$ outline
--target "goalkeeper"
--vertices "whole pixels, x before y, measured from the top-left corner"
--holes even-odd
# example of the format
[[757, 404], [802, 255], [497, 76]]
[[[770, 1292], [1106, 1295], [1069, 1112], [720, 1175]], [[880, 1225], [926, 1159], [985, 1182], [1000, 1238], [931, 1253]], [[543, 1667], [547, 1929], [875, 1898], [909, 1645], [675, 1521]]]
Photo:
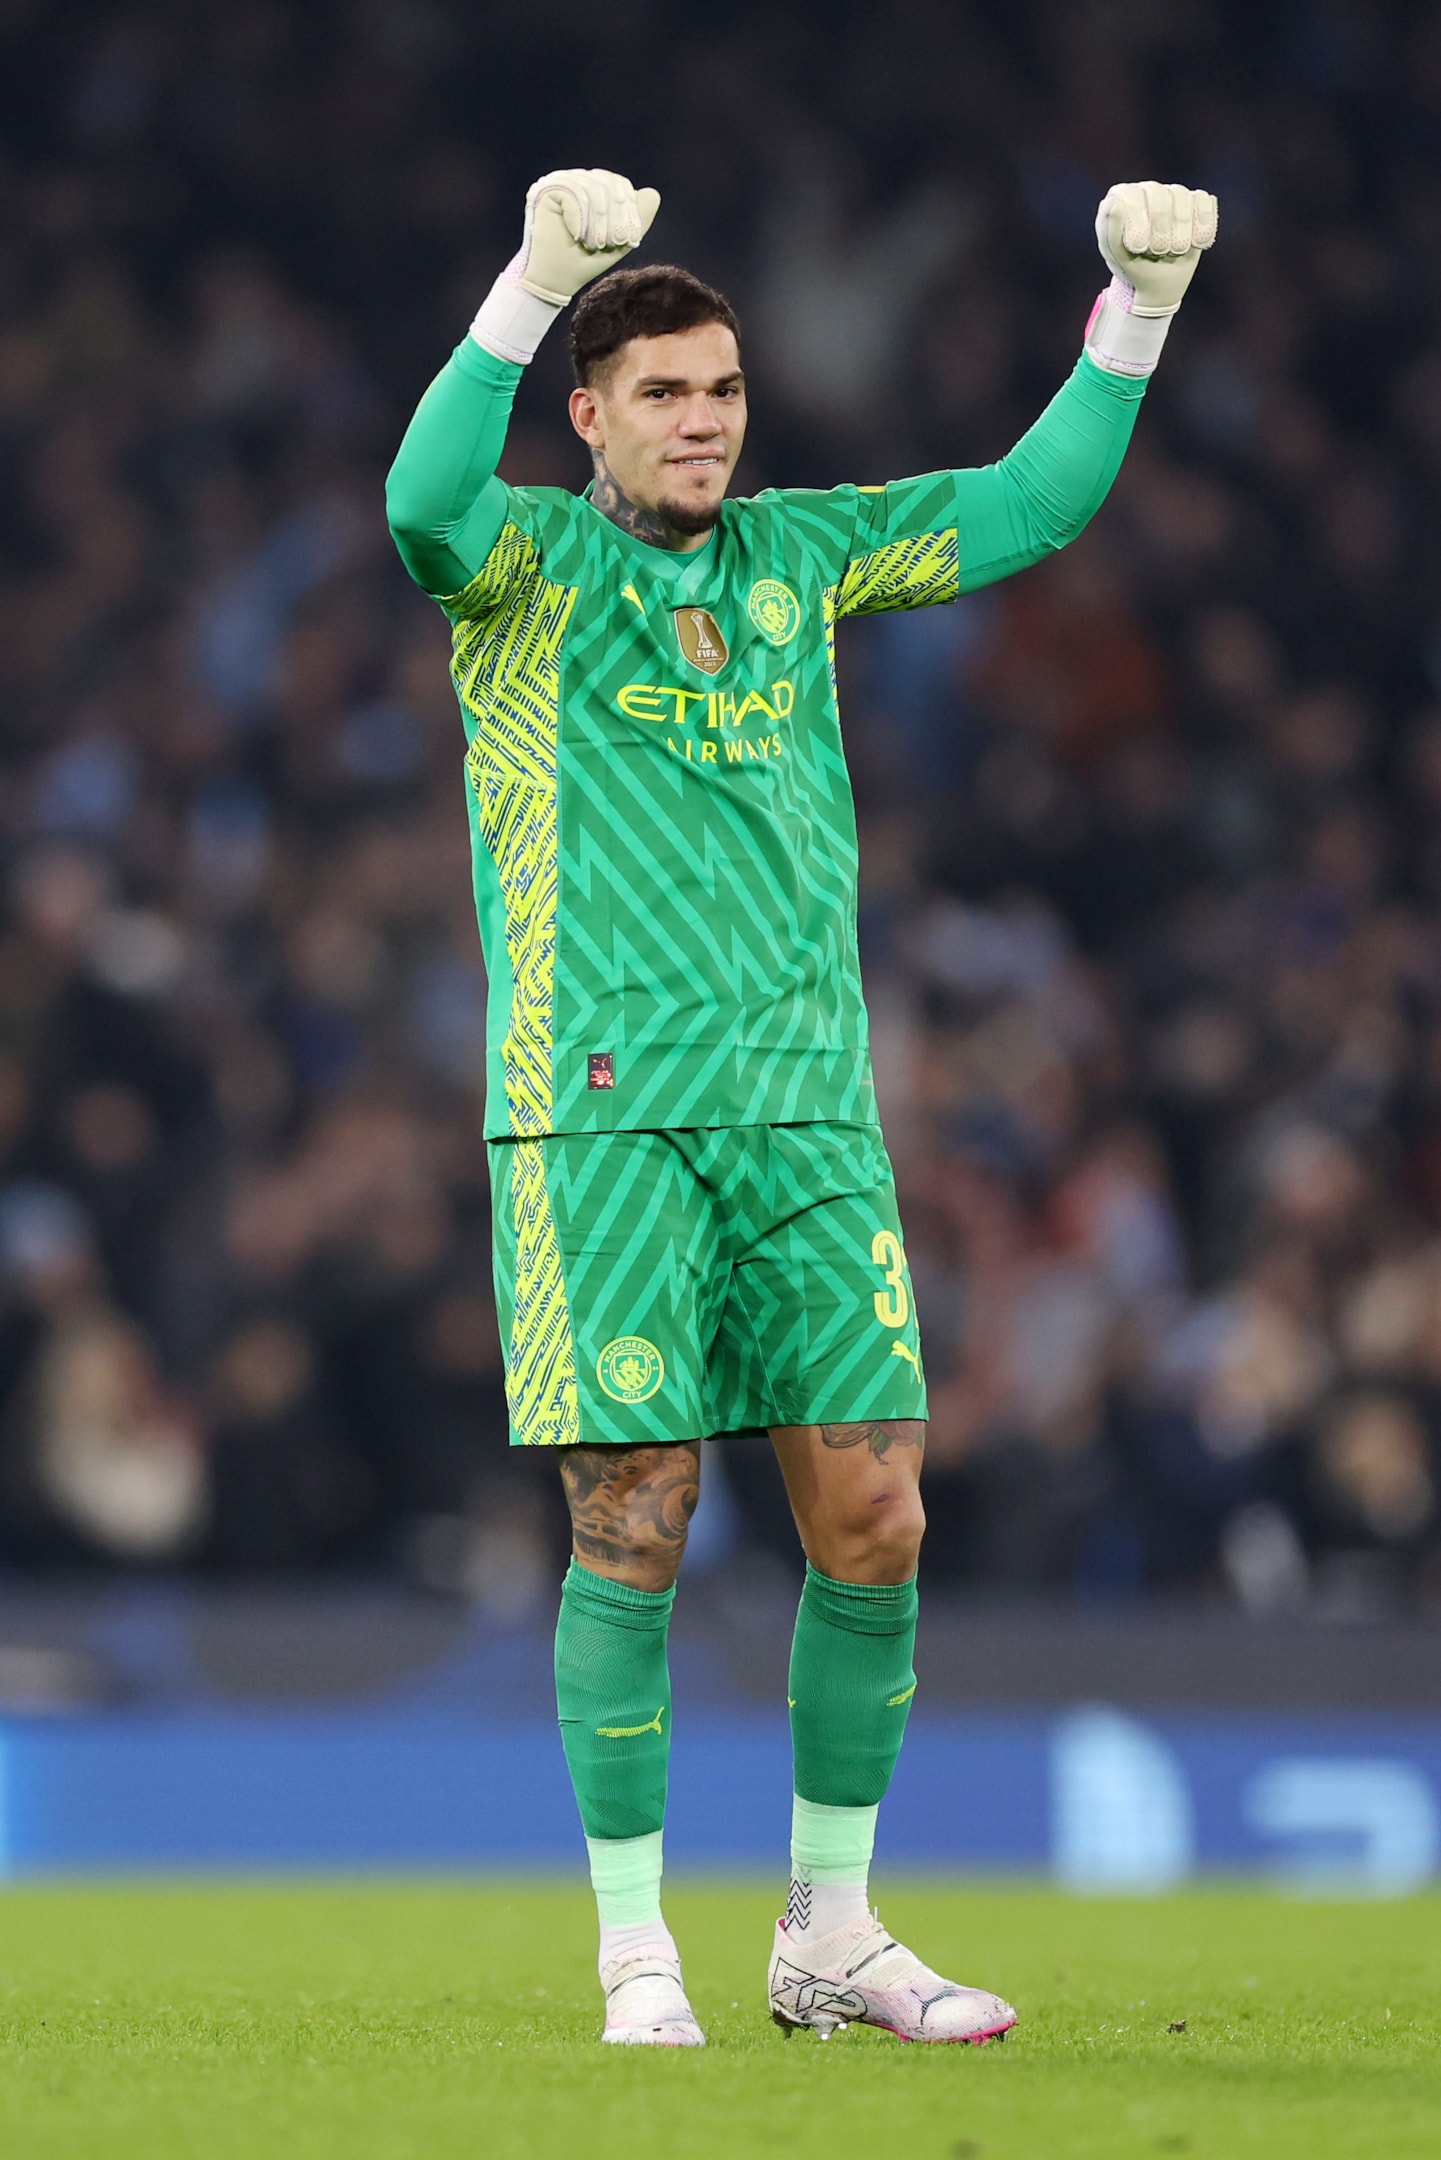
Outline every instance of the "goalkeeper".
[[[995, 1994], [945, 1981], [887, 1935], [867, 1905], [875, 1825], [912, 1704], [925, 1390], [911, 1285], [872, 1085], [855, 937], [857, 842], [832, 669], [833, 624], [843, 616], [945, 602], [1034, 563], [1079, 533], [1110, 488], [1169, 325], [1217, 222], [1211, 196], [1148, 182], [1111, 189], [1096, 227], [1110, 275], [1073, 374], [1021, 442], [996, 465], [862, 487], [727, 499], [748, 410], [735, 317], [725, 298], [679, 267], [616, 267], [650, 228], [659, 197], [604, 171], [561, 171], [529, 190], [522, 246], [420, 404], [388, 479], [390, 525], [408, 569], [451, 620], [478, 909], [490, 983], [487, 1077], [496, 1285], [514, 1444], [555, 1448], [575, 1530], [555, 1641], [559, 1717], [598, 1900], [607, 2042], [701, 2045], [659, 1899], [671, 1712], [666, 1633], [706, 1436], [769, 1429], [808, 1561], [789, 1667], [794, 1776], [791, 1885], [769, 1970], [771, 2012], [787, 2027], [867, 2022], [919, 2041], [986, 2041], [1016, 2017]], [[544, 333], [575, 295], [570, 415], [595, 464], [586, 494], [506, 485], [496, 475], [515, 387]]]

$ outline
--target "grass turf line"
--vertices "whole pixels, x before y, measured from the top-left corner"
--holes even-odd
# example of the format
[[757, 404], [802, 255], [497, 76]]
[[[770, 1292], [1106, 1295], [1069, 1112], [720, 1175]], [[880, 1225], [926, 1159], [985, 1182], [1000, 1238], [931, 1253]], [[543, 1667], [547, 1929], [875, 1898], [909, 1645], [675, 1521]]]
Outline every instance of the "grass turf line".
[[1252, 1891], [1200, 1892], [1150, 1901], [1076, 1901], [1043, 1889], [894, 1885], [882, 1893], [886, 1923], [944, 1971], [1009, 1995], [1023, 2022], [1004, 2047], [922, 2049], [856, 2028], [823, 2045], [806, 2033], [787, 2041], [765, 2018], [763, 1982], [776, 1896], [749, 1886], [675, 1885], [666, 1900], [710, 2047], [698, 2052], [601, 2049], [590, 1900], [581, 1887], [462, 1883], [10, 1888], [0, 1903], [0, 2150], [34, 2160], [507, 2160], [890, 2160], [1123, 2160], [1168, 2153], [1206, 2160], [1423, 2159], [1441, 2152], [1441, 1904], [1429, 1898], [1388, 1905], [1295, 1903]]

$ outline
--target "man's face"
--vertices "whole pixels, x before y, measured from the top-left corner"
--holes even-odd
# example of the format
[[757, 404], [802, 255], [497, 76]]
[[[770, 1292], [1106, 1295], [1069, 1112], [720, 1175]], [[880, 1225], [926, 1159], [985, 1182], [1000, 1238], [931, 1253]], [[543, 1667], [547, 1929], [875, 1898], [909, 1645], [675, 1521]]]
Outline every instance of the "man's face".
[[685, 331], [627, 341], [590, 386], [572, 392], [569, 409], [576, 430], [593, 450], [601, 452], [615, 484], [633, 505], [657, 513], [678, 532], [700, 535], [714, 525], [743, 441], [746, 423], [745, 387], [734, 333], [723, 324], [712, 322]]

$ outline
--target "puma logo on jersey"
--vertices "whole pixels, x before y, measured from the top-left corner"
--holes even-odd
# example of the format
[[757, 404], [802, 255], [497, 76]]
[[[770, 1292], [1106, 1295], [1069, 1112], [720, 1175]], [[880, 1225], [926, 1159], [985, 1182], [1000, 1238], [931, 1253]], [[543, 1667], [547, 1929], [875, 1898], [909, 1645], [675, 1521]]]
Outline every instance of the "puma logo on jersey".
[[891, 1344], [891, 1354], [909, 1361], [919, 1376], [920, 1372], [920, 1364], [915, 1352], [903, 1343], [896, 1341]]

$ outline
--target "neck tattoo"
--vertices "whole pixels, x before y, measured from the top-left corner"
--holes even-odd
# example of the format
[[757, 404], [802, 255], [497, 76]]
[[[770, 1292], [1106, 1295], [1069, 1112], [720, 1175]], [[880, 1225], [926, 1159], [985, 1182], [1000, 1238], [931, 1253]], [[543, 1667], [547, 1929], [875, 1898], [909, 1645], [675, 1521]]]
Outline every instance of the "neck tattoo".
[[677, 551], [683, 537], [656, 511], [643, 508], [633, 503], [624, 495], [600, 452], [593, 452], [595, 474], [592, 498], [596, 508], [619, 527], [641, 541], [671, 551]]

